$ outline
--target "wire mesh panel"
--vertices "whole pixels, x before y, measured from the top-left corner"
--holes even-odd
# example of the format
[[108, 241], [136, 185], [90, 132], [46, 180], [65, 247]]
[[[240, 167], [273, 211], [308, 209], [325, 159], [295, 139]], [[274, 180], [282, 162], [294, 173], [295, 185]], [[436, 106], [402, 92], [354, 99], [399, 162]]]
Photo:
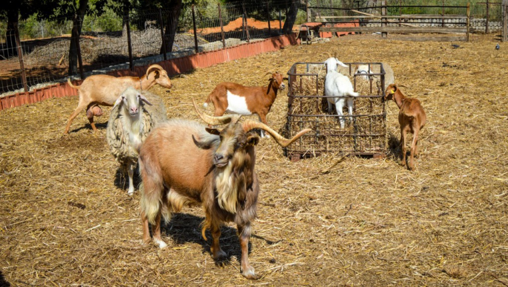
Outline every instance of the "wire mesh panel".
[[[354, 98], [354, 106], [353, 113], [344, 112], [343, 117], [345, 124], [343, 129], [340, 124], [340, 118], [335, 110], [335, 105], [328, 104], [328, 98], [325, 94], [324, 88], [326, 73], [326, 66], [322, 63], [298, 63], [294, 64], [288, 72], [289, 89], [288, 94], [288, 109], [287, 120], [284, 132], [286, 136], [291, 137], [304, 128], [311, 128], [312, 132], [306, 134], [284, 151], [288, 157], [300, 157], [315, 156], [324, 153], [364, 155], [380, 155], [386, 153], [386, 118], [385, 105], [382, 99], [384, 88], [385, 71], [381, 63], [345, 63], [349, 67], [338, 69], [343, 74], [348, 75], [355, 88], [360, 95]], [[367, 72], [362, 74], [354, 72], [360, 67], [367, 67]]]

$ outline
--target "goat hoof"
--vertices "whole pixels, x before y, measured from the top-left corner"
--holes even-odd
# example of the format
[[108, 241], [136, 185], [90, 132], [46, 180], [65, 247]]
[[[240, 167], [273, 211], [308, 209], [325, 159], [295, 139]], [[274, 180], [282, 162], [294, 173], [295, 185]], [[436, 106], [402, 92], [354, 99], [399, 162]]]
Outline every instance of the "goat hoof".
[[244, 270], [243, 269], [242, 274], [245, 278], [253, 280], [257, 280], [257, 279], [261, 278], [261, 276], [257, 274], [255, 274], [254, 268], [251, 267], [246, 270]]
[[158, 245], [160, 249], [166, 248], [168, 246], [164, 241], [160, 240], [154, 239], [154, 242]]
[[221, 249], [219, 249], [214, 255], [213, 257], [215, 261], [224, 261], [227, 257], [227, 253], [225, 252]]

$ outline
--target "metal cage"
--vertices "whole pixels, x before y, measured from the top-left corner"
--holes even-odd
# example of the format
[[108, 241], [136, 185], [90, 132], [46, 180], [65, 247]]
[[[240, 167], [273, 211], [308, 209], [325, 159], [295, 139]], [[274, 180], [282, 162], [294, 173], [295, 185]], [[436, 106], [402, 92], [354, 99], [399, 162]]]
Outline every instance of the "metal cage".
[[[385, 72], [382, 63], [345, 63], [348, 67], [339, 67], [339, 72], [348, 76], [354, 85], [355, 91], [361, 93], [354, 101], [354, 108], [352, 116], [344, 111], [345, 127], [341, 129], [334, 104], [331, 111], [328, 107], [327, 98], [324, 91], [324, 86], [327, 69], [325, 63], [313, 63], [299, 62], [294, 64], [288, 72], [288, 80], [289, 84], [287, 121], [284, 130], [286, 136], [291, 137], [304, 128], [311, 128], [313, 131], [305, 135], [285, 149], [285, 154], [293, 159], [315, 156], [325, 153], [360, 155], [385, 156], [387, 148], [386, 113], [383, 95], [385, 88]], [[369, 70], [362, 74], [354, 73], [359, 65], [366, 65]]]

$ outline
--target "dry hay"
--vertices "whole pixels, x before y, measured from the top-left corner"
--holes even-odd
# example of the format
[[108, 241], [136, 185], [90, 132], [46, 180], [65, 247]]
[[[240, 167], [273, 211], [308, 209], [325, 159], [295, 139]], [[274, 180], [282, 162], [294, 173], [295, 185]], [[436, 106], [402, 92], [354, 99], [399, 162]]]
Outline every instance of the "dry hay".
[[[300, 61], [322, 61], [329, 50], [337, 50], [343, 61], [388, 62], [395, 71], [397, 83], [405, 85], [403, 92], [412, 97], [418, 97], [426, 110], [428, 122], [421, 134], [421, 155], [416, 161], [416, 171], [411, 172], [399, 165], [397, 110], [394, 102], [387, 103], [387, 120], [390, 148], [387, 159], [348, 157], [339, 163], [337, 157], [328, 155], [292, 162], [285, 158], [279, 146], [269, 139], [262, 139], [257, 148], [257, 165], [261, 186], [257, 221], [253, 225], [250, 259], [253, 266], [264, 277], [257, 281], [246, 281], [239, 272], [239, 243], [232, 225], [224, 226], [221, 242], [232, 263], [221, 268], [214, 264], [209, 251], [210, 241], [204, 241], [199, 232], [203, 213], [200, 208], [186, 208], [162, 229], [168, 249], [160, 250], [153, 245], [142, 245], [139, 212], [139, 192], [129, 198], [116, 179], [117, 164], [109, 152], [105, 138], [105, 124], [99, 125], [99, 134], [92, 134], [90, 127], [75, 129], [67, 136], [62, 135], [68, 114], [75, 108], [77, 97], [55, 99], [0, 112], [0, 271], [4, 280], [15, 286], [30, 285], [56, 285], [131, 286], [135, 285], [192, 286], [299, 285], [322, 286], [354, 285], [371, 286], [506, 286], [508, 282], [508, 205], [508, 143], [506, 130], [508, 118], [507, 72], [508, 46], [503, 44], [496, 52], [494, 35], [474, 36], [471, 43], [460, 43], [461, 48], [454, 49], [449, 42], [413, 42], [347, 37], [322, 44], [288, 47], [280, 51], [218, 65], [173, 79], [174, 87], [169, 94], [156, 87], [150, 90], [163, 98], [169, 117], [197, 118], [191, 107], [191, 98], [203, 102], [209, 92], [221, 81], [234, 81], [249, 85], [267, 85], [266, 70], [287, 71], [293, 63]], [[286, 122], [287, 98], [284, 91], [278, 97], [268, 117], [268, 123], [280, 131]], [[78, 116], [75, 127], [84, 127], [87, 121], [86, 116]], [[105, 108], [105, 115], [97, 121], [105, 123], [110, 108]]]

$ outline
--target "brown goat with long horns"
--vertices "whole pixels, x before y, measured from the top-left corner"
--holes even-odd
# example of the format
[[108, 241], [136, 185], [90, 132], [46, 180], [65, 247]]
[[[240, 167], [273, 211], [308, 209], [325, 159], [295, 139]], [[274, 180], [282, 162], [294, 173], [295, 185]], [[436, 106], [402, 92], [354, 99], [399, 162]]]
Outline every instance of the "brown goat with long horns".
[[130, 76], [116, 77], [108, 75], [93, 75], [86, 78], [80, 86], [74, 86], [68, 78], [68, 84], [73, 88], [78, 89], [79, 101], [78, 106], [71, 115], [68, 120], [64, 133], [67, 134], [74, 118], [86, 107], [87, 111], [87, 117], [94, 131], [97, 131], [94, 121], [94, 116], [102, 116], [102, 111], [99, 105], [108, 106], [113, 106], [120, 95], [127, 87], [132, 87], [138, 90], [147, 90], [154, 85], [157, 84], [163, 87], [170, 89], [172, 85], [166, 71], [159, 65], [155, 64], [148, 67], [145, 75], [141, 77], [134, 77]]
[[139, 158], [140, 171], [142, 179], [141, 194], [141, 214], [144, 242], [150, 242], [149, 222], [153, 225], [153, 240], [161, 249], [167, 246], [161, 238], [160, 221], [162, 215], [168, 222], [171, 212], [179, 212], [186, 204], [202, 204], [206, 217], [202, 226], [202, 235], [206, 239], [205, 232], [209, 227], [213, 238], [211, 249], [214, 260], [225, 259], [226, 253], [219, 247], [220, 229], [223, 222], [236, 222], [241, 248], [241, 265], [242, 275], [250, 279], [258, 278], [248, 259], [248, 245], [251, 233], [251, 222], [255, 219], [258, 194], [260, 189], [255, 168], [255, 146], [259, 141], [259, 137], [252, 129], [260, 128], [269, 133], [279, 145], [286, 147], [311, 129], [305, 129], [290, 139], [286, 139], [265, 124], [250, 120], [240, 123], [238, 115], [227, 115], [219, 117], [212, 117], [200, 113], [194, 101], [194, 107], [201, 118], [210, 125], [228, 124], [221, 131], [207, 127], [196, 122], [180, 119], [173, 119], [161, 124], [152, 131], [141, 146]]

